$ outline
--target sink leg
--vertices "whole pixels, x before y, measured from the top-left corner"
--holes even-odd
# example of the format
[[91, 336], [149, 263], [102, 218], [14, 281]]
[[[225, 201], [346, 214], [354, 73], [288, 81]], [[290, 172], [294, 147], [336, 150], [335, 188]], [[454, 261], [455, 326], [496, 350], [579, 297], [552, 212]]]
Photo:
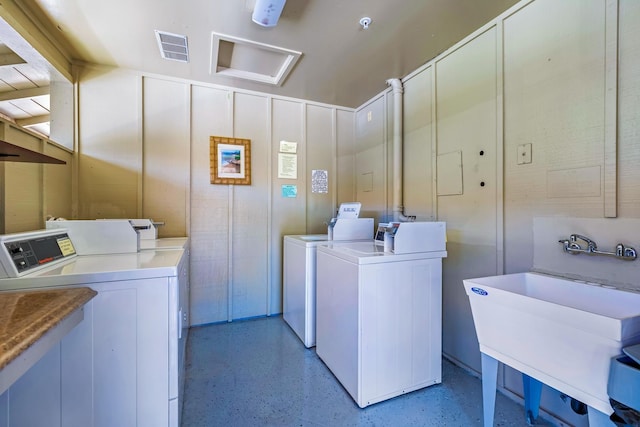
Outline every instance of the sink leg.
[[541, 396], [542, 384], [541, 382], [523, 373], [522, 375], [523, 379], [524, 396], [525, 404], [525, 414], [528, 425], [534, 425], [539, 413], [539, 409]]
[[492, 427], [494, 419], [496, 394], [497, 376], [498, 360], [481, 352], [482, 374], [483, 409], [484, 427]]

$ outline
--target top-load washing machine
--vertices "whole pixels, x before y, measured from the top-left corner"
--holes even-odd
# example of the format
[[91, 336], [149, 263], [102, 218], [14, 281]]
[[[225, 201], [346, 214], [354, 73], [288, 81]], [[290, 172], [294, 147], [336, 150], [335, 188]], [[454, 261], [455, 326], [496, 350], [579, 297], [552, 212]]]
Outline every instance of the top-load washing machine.
[[445, 222], [415, 222], [411, 223], [398, 223], [388, 228], [395, 234], [392, 245], [377, 241], [328, 243], [318, 247], [317, 266], [316, 352], [361, 408], [408, 392], [441, 382], [441, 337], [442, 259], [447, 255], [445, 241]]

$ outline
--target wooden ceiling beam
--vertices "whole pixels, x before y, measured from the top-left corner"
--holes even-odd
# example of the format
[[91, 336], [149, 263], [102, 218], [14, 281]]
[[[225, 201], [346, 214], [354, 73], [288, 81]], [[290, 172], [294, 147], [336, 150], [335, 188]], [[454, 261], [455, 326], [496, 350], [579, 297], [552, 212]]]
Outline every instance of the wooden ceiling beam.
[[50, 90], [49, 86], [43, 86], [34, 88], [22, 89], [6, 92], [0, 92], [0, 101], [7, 101], [19, 99], [31, 98], [50, 94]]
[[42, 115], [29, 117], [29, 118], [20, 119], [16, 119], [15, 121], [17, 125], [24, 127], [48, 122], [50, 121], [50, 114], [44, 114]]

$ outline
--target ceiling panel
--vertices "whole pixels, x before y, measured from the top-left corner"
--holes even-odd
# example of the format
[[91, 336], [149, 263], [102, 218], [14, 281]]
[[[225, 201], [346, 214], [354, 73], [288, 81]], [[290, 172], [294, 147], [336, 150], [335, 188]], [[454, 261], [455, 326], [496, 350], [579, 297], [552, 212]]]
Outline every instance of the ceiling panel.
[[[20, 58], [12, 52], [10, 48], [0, 42], [0, 93], [1, 97], [0, 104], [0, 111], [4, 116], [20, 125], [26, 124], [25, 120], [39, 118], [37, 122], [44, 119], [48, 119], [50, 112], [49, 78], [48, 74], [26, 63], [22, 63]], [[48, 120], [42, 123], [25, 126], [48, 137], [49, 133], [49, 125]], [[11, 64], [12, 53], [18, 59], [16, 64]]]
[[[385, 88], [387, 78], [403, 77], [482, 26], [516, 3], [516, 0], [359, 0], [288, 0], [276, 27], [266, 28], [252, 22], [252, 0], [135, 0], [112, 0], [105, 2], [78, 0], [33, 0], [32, 11], [49, 33], [61, 38], [60, 44], [67, 47], [72, 58], [78, 61], [125, 68], [190, 80], [220, 84], [350, 107], [357, 107]], [[211, 54], [211, 36], [213, 32], [302, 52], [301, 58], [281, 87], [210, 72]], [[184, 35], [188, 37], [189, 63], [183, 63], [163, 59], [158, 51], [155, 30]], [[359, 22], [365, 15], [373, 19], [368, 29], [363, 29]]]

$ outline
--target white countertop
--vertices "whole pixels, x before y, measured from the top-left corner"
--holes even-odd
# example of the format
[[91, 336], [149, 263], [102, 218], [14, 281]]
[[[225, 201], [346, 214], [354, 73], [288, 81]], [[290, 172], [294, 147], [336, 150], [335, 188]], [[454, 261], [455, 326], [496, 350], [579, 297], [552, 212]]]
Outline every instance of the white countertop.
[[8, 290], [73, 285], [88, 285], [92, 283], [177, 276], [179, 263], [184, 253], [182, 249], [165, 250], [147, 250], [135, 253], [123, 254], [94, 255], [78, 256], [40, 271], [17, 278], [0, 279], [0, 290]]

